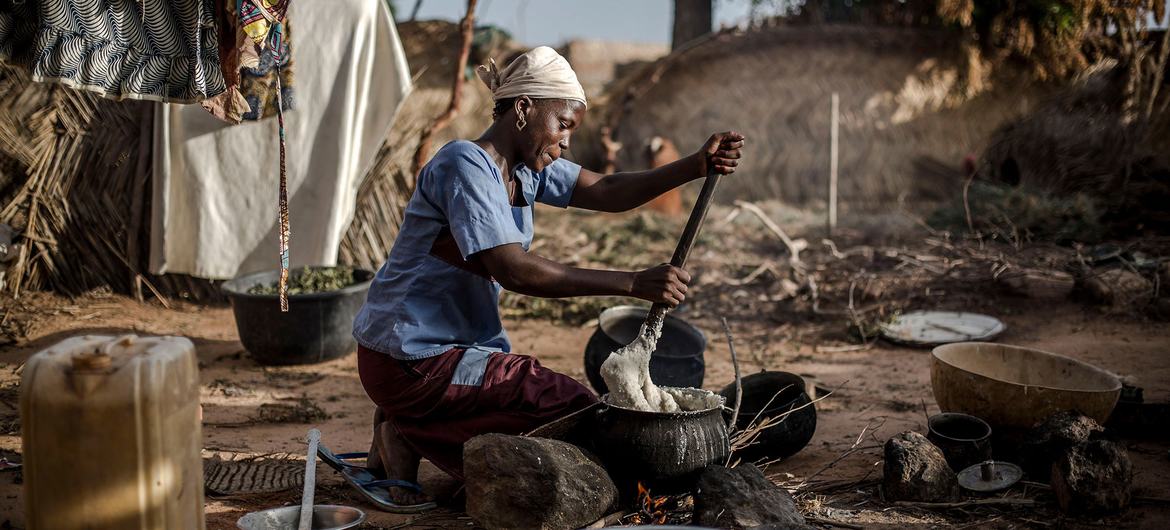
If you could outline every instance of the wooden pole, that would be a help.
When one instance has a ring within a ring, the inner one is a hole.
[[[832,96],[831,109],[831,134],[830,157],[830,168],[828,198],[828,218],[827,225],[828,235],[832,236],[837,224],[838,178],[838,156],[839,152],[838,145],[839,99],[838,93],[834,92]]]

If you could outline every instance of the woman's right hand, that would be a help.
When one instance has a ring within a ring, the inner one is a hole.
[[[667,264],[663,264],[634,273],[631,295],[654,303],[665,303],[672,307],[676,307],[684,301],[691,278],[690,274],[681,268]]]

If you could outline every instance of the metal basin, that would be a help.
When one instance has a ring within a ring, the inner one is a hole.
[[[298,529],[301,506],[288,506],[249,513],[240,518],[237,522],[237,527],[243,530],[294,530]],[[366,515],[363,511],[352,507],[336,505],[314,505],[311,530],[341,530],[355,527],[364,522]]]
[[[993,426],[1029,428],[1057,412],[1075,409],[1103,424],[1114,409],[1121,391],[1121,382],[1116,376],[1092,365],[1060,355],[1027,348],[989,343],[955,343],[934,348],[932,355],[931,380],[935,398],[943,412],[959,412],[979,417]]]

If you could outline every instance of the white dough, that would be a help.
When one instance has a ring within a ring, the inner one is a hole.
[[[603,362],[600,372],[609,390],[608,402],[619,407],[652,412],[676,412],[682,410],[701,410],[712,408],[711,403],[720,401],[713,393],[694,389],[661,389],[652,382],[649,372],[649,362],[662,330],[663,318],[655,322],[648,322],[643,325],[634,341],[613,353]]]

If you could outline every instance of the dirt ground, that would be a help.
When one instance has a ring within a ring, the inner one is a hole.
[[[369,442],[369,420],[372,408],[357,379],[355,354],[317,366],[266,368],[253,362],[239,344],[230,308],[181,305],[170,310],[113,295],[72,301],[38,294],[38,304],[49,313],[31,341],[0,352],[0,384],[8,387],[19,381],[14,372],[29,355],[68,336],[83,334],[185,335],[195,342],[202,372],[205,453],[302,453],[307,428],[319,427],[325,444],[337,451],[364,450]],[[853,444],[867,425],[866,437],[881,441],[902,430],[924,431],[923,400],[934,413],[926,351],[896,347],[880,342],[867,351],[833,353],[817,352],[817,344],[774,343],[766,339],[771,331],[765,325],[736,331],[741,341],[765,352],[745,355],[744,370],[777,369],[817,375],[823,387],[840,389],[818,405],[818,428],[812,443],[801,453],[768,469],[773,476],[803,478],[827,465]],[[1134,377],[1145,388],[1147,401],[1170,402],[1170,368],[1165,357],[1170,340],[1170,328],[1137,321],[1098,318],[1094,311],[1072,304],[1041,309],[1021,304],[1001,308],[1009,329],[1000,341],[1060,352]],[[1165,479],[1170,474],[1169,443],[1164,440],[1128,440],[1126,444],[1135,463],[1135,495],[1163,500],[1139,503],[1121,516],[1102,521],[1063,521],[1069,525],[1164,529],[1170,520],[1170,488]],[[593,327],[559,326],[537,321],[507,321],[517,351],[535,354],[544,364],[583,380],[582,351]],[[856,524],[882,526],[955,522],[928,512],[885,515],[878,500],[838,507],[827,497],[820,514]],[[251,510],[296,503],[299,491],[248,498],[207,500],[208,529],[234,528],[234,520]],[[330,417],[315,423],[248,423],[261,404],[288,402],[306,396]],[[700,319],[699,325],[712,340],[707,355],[706,388],[718,389],[734,379],[729,352],[713,322]],[[880,476],[880,449],[874,448],[854,453],[820,475],[822,479],[863,480]],[[23,509],[17,472],[0,474],[0,512],[11,528],[23,528]],[[366,507],[326,466],[319,466],[320,500]],[[469,521],[452,509],[416,521],[421,526],[465,526]],[[410,522],[413,518],[369,510],[368,528],[385,528]],[[21,453],[19,435],[10,432],[0,437],[3,454]],[[423,483],[444,492],[452,486],[433,470]],[[16,406],[10,392],[0,411]],[[988,514],[970,516],[974,523]]]
[[[716,390],[733,381],[732,363],[717,317],[726,315],[732,324],[744,373],[768,369],[816,375],[818,386],[836,391],[817,405],[818,421],[815,438],[802,452],[767,469],[775,482],[791,485],[816,474],[817,483],[845,486],[798,493],[797,500],[808,515],[874,528],[955,527],[1170,528],[1170,439],[1124,439],[1135,467],[1134,505],[1122,514],[1103,519],[1063,518],[1055,509],[1051,496],[1035,485],[1016,486],[1011,495],[1038,498],[1038,507],[988,508],[943,511],[895,507],[880,500],[875,484],[881,473],[881,442],[903,430],[925,431],[924,403],[931,414],[937,412],[930,385],[928,350],[906,348],[879,341],[867,346],[850,346],[845,316],[808,316],[791,303],[782,311],[760,301],[756,291],[710,287],[724,277],[740,277],[755,266],[741,263],[721,273],[712,265],[729,256],[699,253],[696,278],[716,277],[694,293],[695,302],[680,314],[707,334],[705,388]],[[254,362],[239,342],[231,308],[172,301],[170,308],[97,291],[75,299],[34,292],[0,307],[4,320],[23,318],[23,336],[0,348],[0,455],[17,461],[22,453],[17,412],[19,367],[32,354],[67,337],[83,334],[182,335],[195,342],[201,373],[205,458],[303,453],[308,428],[321,429],[324,444],[336,452],[368,449],[372,407],[357,378],[355,354],[313,366],[265,367]],[[1061,353],[1103,367],[1144,388],[1146,402],[1170,402],[1170,326],[1128,312],[1107,312],[1079,301],[1045,302],[1000,295],[973,283],[964,292],[925,289],[913,303],[931,307],[960,306],[996,315],[1008,325],[998,341]],[[559,323],[543,318],[507,318],[505,324],[517,352],[534,355],[545,365],[584,381],[583,350],[596,322]],[[318,467],[317,502],[356,505],[369,514],[365,528],[454,528],[474,525],[456,504],[422,516],[391,515],[371,509],[325,465]],[[225,498],[207,496],[207,528],[229,529],[248,511],[299,503],[300,490]],[[0,472],[0,528],[24,528],[19,472]],[[423,485],[442,498],[450,496],[456,485],[432,467],[424,469]],[[843,291],[826,281],[820,287],[823,305]],[[284,418],[261,414],[262,406],[286,405]],[[723,211],[711,214],[713,219],[734,217]],[[764,282],[770,290],[783,283],[774,279]],[[704,297],[724,303],[699,303]]]

